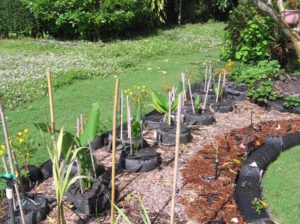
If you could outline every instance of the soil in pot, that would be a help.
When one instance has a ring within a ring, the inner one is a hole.
[[[130,153],[130,150],[126,150],[122,151],[120,158],[120,165],[121,169],[127,172],[146,172],[150,171],[154,169],[158,166],[159,162],[159,156],[155,149],[148,147],[147,148],[139,149],[138,152],[133,152],[132,156]]]
[[[225,88],[225,95],[227,99],[232,100],[245,100],[248,92],[248,88],[245,84],[241,83],[242,84],[229,83]]]
[[[105,210],[109,207],[110,203],[111,190],[108,183],[105,181],[94,180],[90,189],[84,190],[83,194],[81,194],[79,181],[75,182],[69,189],[67,192],[67,199],[68,203],[72,203],[77,211],[82,213],[85,214],[91,215],[92,214],[99,214]]]
[[[170,145],[175,145],[176,135],[176,125],[169,125],[165,123],[161,123],[158,128],[156,137],[158,142],[163,144]],[[181,124],[180,135],[180,144],[184,144],[188,143],[191,139],[191,136],[189,128],[184,124]]]
[[[185,122],[190,125],[210,125],[214,123],[215,121],[214,115],[208,110],[204,110],[206,111],[203,113],[200,111],[199,113],[193,114],[192,108],[188,108],[188,109],[183,111],[184,117]]]
[[[23,209],[25,217],[25,223],[28,224],[37,224],[44,220],[49,212],[50,210],[47,199],[44,195],[40,194],[35,194],[37,195],[31,195],[26,198],[22,203],[23,205]],[[18,209],[15,213],[15,223],[22,223],[19,211]],[[3,222],[3,223],[7,224],[11,223],[10,218]]]
[[[219,102],[217,102],[211,105],[210,107],[213,113],[214,113],[214,112],[225,113],[233,111],[233,108],[232,101],[226,100],[225,101]]]

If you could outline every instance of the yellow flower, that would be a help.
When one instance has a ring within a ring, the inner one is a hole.
[[[2,156],[4,154],[4,150],[0,149],[0,156]]]
[[[24,141],[24,139],[23,138],[19,138],[16,140],[20,143],[23,143]]]
[[[25,134],[27,134],[29,131],[28,127],[27,129],[26,127],[23,132]]]
[[[232,69],[232,65],[235,63],[231,60],[229,60],[227,64],[227,67],[229,71]]]
[[[137,90],[140,90],[140,86],[137,86]]]
[[[11,145],[12,144],[12,140],[10,138],[9,140],[9,144]]]
[[[22,132],[17,132],[18,137],[19,136],[22,136]]]
[[[5,144],[2,144],[1,146],[1,150],[5,150],[6,147]]]
[[[146,91],[146,89],[142,89],[142,92],[145,93]]]
[[[144,85],[141,87],[144,89],[147,87]]]
[[[132,96],[133,92],[132,93],[130,90],[129,95]]]
[[[224,76],[226,73],[226,69],[222,69],[221,74]]]
[[[128,94],[128,91],[126,90],[124,90],[124,94]]]

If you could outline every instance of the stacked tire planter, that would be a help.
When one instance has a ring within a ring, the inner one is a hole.
[[[261,186],[263,175],[269,164],[276,160],[280,153],[297,145],[300,145],[300,132],[298,132],[293,134],[289,134],[285,136],[279,137],[275,137],[273,136],[267,137],[265,144],[260,147],[251,153],[248,157],[240,171],[237,179],[235,193],[236,202],[241,213],[249,223],[274,223],[270,219],[266,210],[264,209],[261,210],[260,214],[257,214],[253,208],[251,203],[254,198],[261,198],[262,194],[262,186]]]
[[[168,145],[175,145],[176,135],[176,125],[169,125],[165,123],[160,123],[160,124],[157,130],[156,140],[160,143]],[[184,144],[188,143],[191,139],[191,136],[189,128],[184,124],[181,124],[180,133],[180,144]]]
[[[194,115],[191,107],[187,107],[189,108],[183,109],[184,118],[186,123],[192,125],[210,125],[214,123],[215,121],[214,115],[209,110],[205,110],[204,113],[196,114]]]

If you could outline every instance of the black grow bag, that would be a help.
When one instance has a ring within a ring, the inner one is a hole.
[[[38,224],[45,219],[48,214],[50,211],[50,207],[49,207],[47,198],[43,196],[45,195],[39,194],[35,194],[37,195],[27,195],[28,197],[27,198],[22,200],[23,209],[25,221],[26,224]],[[15,214],[15,223],[22,223],[20,214],[18,210]],[[3,222],[6,224],[10,224],[11,223],[10,218]]]
[[[187,124],[194,125],[210,125],[214,123],[215,121],[214,115],[208,110],[206,110],[202,115],[202,113],[194,115],[191,106],[190,108],[186,108],[184,111],[183,109],[184,119]]]
[[[233,109],[232,101],[226,100],[225,101],[219,102],[217,102],[211,105],[210,108],[211,108],[213,113],[215,112],[224,113],[230,112],[234,110]]]
[[[120,165],[121,169],[127,172],[146,172],[150,171],[154,169],[158,166],[159,162],[159,156],[156,151],[155,149],[151,148],[147,147],[149,148],[144,148],[139,150],[136,154],[134,151],[133,155],[130,155],[130,150],[122,151],[120,158]]]
[[[277,110],[281,112],[286,112],[300,114],[300,106],[288,108],[284,107],[283,105],[285,101],[284,99],[277,99],[279,100],[272,101],[268,101],[268,108],[271,109]]]
[[[262,198],[262,188],[261,184],[264,171],[266,170],[269,164],[276,160],[282,151],[293,147],[300,144],[300,132],[298,132],[293,134],[289,134],[285,136],[280,137],[276,137],[270,136],[266,138],[265,144],[261,146],[250,154],[241,169],[237,178],[236,187],[234,194],[239,210],[248,222],[255,223],[273,223],[270,219],[265,209],[262,209],[260,215],[256,213],[251,203],[254,198]]]
[[[225,94],[227,99],[231,100],[235,100],[239,101],[241,100],[245,100],[248,93],[248,87],[244,84],[242,83],[240,84],[231,83],[225,86]]]
[[[44,180],[45,180],[52,176],[52,161],[50,160],[48,160],[46,161],[40,165],[40,171],[42,175],[43,179]]]
[[[22,177],[21,176],[24,189],[26,192],[33,188],[37,185],[43,181],[43,176],[40,170],[40,168],[33,165],[28,165],[28,177],[26,178]],[[23,166],[21,170],[25,170],[25,168]]]
[[[107,182],[96,180],[92,182],[92,186],[91,189],[87,190],[82,194],[81,195],[80,188],[79,181],[78,181],[72,185],[69,189],[66,194],[68,203],[69,203],[73,204],[76,210],[76,211],[81,212],[81,213],[90,215],[91,214],[99,214],[105,210],[110,204],[110,200],[111,190],[108,186]]]
[[[107,145],[108,143],[108,136],[109,134],[107,133],[105,133],[99,136],[96,136],[94,140],[91,143],[91,149],[93,150],[100,149],[102,147]]]
[[[161,123],[158,128],[156,137],[158,142],[164,144],[171,145],[175,145],[176,135],[176,125],[169,125],[165,123]],[[180,144],[185,144],[189,142],[191,138],[190,130],[189,129],[185,124],[181,124],[180,135]]]

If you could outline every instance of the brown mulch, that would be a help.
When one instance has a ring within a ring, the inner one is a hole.
[[[234,158],[239,158],[244,155],[243,143],[244,137],[243,133],[248,130],[250,122],[250,112],[254,111],[253,120],[256,135],[255,144],[261,144],[265,137],[260,129],[267,133],[281,133],[276,122],[267,128],[258,123],[270,121],[300,119],[300,115],[285,113],[281,113],[277,111],[268,111],[248,101],[236,102],[234,111],[226,114],[215,113],[216,123],[207,127],[192,126],[191,129],[193,140],[189,143],[180,147],[178,180],[177,186],[178,190],[176,208],[176,223],[202,223],[209,220],[223,217],[227,223],[231,223],[230,218],[237,217],[242,220],[232,199],[232,194],[234,187],[234,182],[235,174],[229,171],[228,167],[221,168],[220,173],[220,178],[216,181],[210,181],[206,176],[214,175],[214,165],[212,165],[215,158],[214,149],[208,144],[210,143],[208,131],[218,144],[220,149],[220,168],[226,161],[230,161]],[[156,169],[146,173],[117,173],[116,180],[116,184],[119,194],[117,201],[119,207],[123,209],[133,223],[141,223],[140,213],[141,209],[137,199],[138,193],[142,196],[144,204],[153,223],[169,223],[169,218],[173,171],[174,147],[159,145],[154,145],[161,158],[161,165]],[[67,223],[109,223],[109,211],[96,217],[91,217],[77,213],[67,208],[65,212]],[[108,173],[111,166],[111,154],[103,148],[94,152],[98,162],[104,166]],[[49,179],[38,186],[33,192],[46,193],[53,196],[55,192],[53,188],[52,179]],[[154,144],[153,132],[145,132],[146,139],[150,144]],[[56,205],[54,204],[49,216],[55,218],[56,212]],[[286,124],[292,123],[292,128],[295,122],[286,122],[279,125],[282,129],[286,129]],[[228,153],[224,147],[229,141],[230,153]],[[231,168],[235,171],[239,168],[236,164],[232,164]],[[48,219],[42,223],[51,223]],[[117,152],[117,162],[120,154],[121,153]],[[234,138],[240,135],[239,141]],[[221,192],[219,186],[223,186]]]

